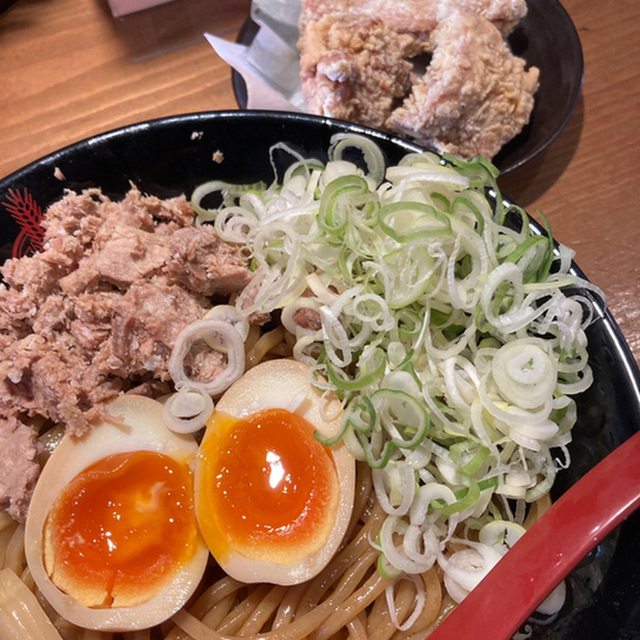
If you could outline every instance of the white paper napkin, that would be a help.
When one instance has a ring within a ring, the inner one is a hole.
[[[254,0],[251,11],[252,18],[260,28],[250,45],[233,43],[208,33],[204,35],[217,54],[242,76],[247,88],[247,109],[255,109],[298,111],[306,111],[306,106],[301,93],[299,55],[296,45],[298,30],[297,24],[301,3],[289,0]]]

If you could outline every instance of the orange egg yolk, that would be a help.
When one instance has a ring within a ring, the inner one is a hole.
[[[193,505],[192,475],[188,465],[178,462],[167,455],[146,451],[139,451],[111,455],[95,463],[76,476],[56,499],[45,523],[44,564],[53,582],[63,591],[71,595],[86,606],[101,607],[134,606],[150,599],[165,587],[193,554],[195,541],[198,534]]]
[[[217,411],[211,419],[200,447],[196,476],[196,511],[203,537],[216,559],[222,563],[232,549],[249,558],[282,564],[294,564],[323,545],[329,536],[335,521],[339,496],[339,485],[333,457],[329,449],[320,444],[314,436],[314,427],[304,418],[283,409],[267,409],[240,420]]]

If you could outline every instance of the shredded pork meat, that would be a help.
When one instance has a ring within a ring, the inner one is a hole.
[[[37,456],[41,450],[35,430],[18,422],[14,419],[5,420],[0,418],[0,450],[2,454],[0,458],[0,504],[7,506],[8,513],[18,521],[24,521],[30,500],[39,474],[40,468],[37,462]]]
[[[113,202],[96,189],[78,194],[71,192],[49,208],[45,217],[45,249],[38,254],[7,261],[0,269],[5,284],[0,284],[0,447],[0,505],[6,506],[13,517],[22,520],[38,472],[36,431],[28,425],[34,416],[42,416],[52,423],[62,423],[71,433],[82,434],[102,412],[103,404],[122,392],[134,391],[156,396],[169,390],[168,359],[178,334],[184,327],[203,316],[217,298],[226,299],[246,286],[252,276],[245,259],[230,245],[221,241],[211,226],[194,227],[194,212],[184,197],[166,200],[143,195],[134,187],[121,202]]]

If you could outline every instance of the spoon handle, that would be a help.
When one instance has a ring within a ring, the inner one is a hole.
[[[640,431],[614,450],[562,495],[556,503],[540,518],[434,632],[429,635],[429,640],[475,640],[479,637],[489,640],[509,640],[543,600],[598,543],[634,511],[640,507]]]

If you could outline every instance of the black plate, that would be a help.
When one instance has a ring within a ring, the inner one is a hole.
[[[580,39],[571,18],[558,0],[527,0],[528,12],[508,39],[513,52],[526,60],[528,66],[537,66],[540,70],[540,84],[529,124],[494,157],[493,163],[505,174],[523,165],[550,145],[557,137],[569,121],[580,99],[584,69],[583,55]],[[232,70],[232,81],[237,102],[245,110],[247,103],[247,92],[245,83],[239,72]],[[237,42],[247,45],[251,44],[259,28],[250,18],[245,23],[238,36]]]
[[[272,179],[267,150],[273,143],[285,141],[302,152],[324,159],[331,135],[349,129],[375,138],[390,163],[396,163],[406,152],[418,149],[409,143],[366,128],[302,114],[236,111],[178,116],[134,125],[79,142],[33,163],[0,181],[0,261],[35,250],[42,236],[37,217],[67,190],[100,186],[109,197],[122,198],[133,181],[142,191],[161,197],[189,194],[197,184],[216,178],[242,182]],[[593,552],[570,578],[569,600],[559,619],[551,626],[535,628],[534,638],[585,640],[620,640],[640,637],[640,514],[632,517]],[[556,493],[561,492],[617,445],[640,429],[639,370],[613,318],[604,310],[588,331],[590,357],[595,377],[592,387],[579,398],[579,418],[571,448],[573,463],[569,471],[559,472]],[[211,159],[215,151],[224,153],[224,161],[218,165]],[[478,636],[490,639],[490,629]]]

